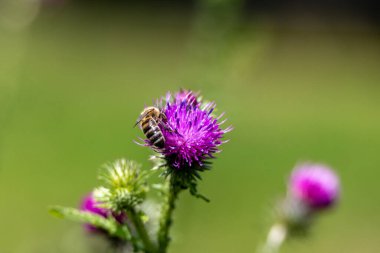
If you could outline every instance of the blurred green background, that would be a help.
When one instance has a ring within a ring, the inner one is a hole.
[[[337,208],[319,218],[308,239],[288,242],[282,252],[374,252],[380,251],[380,200],[379,196],[380,156],[380,35],[376,24],[350,13],[339,13],[326,9],[287,9],[255,11],[255,6],[244,8],[241,1],[156,2],[150,1],[130,4],[112,2],[95,4],[87,1],[3,1],[0,15],[0,252],[31,253],[87,253],[103,247],[101,243],[85,234],[80,225],[51,217],[46,210],[51,203],[77,207],[83,195],[99,184],[95,176],[103,163],[124,157],[139,161],[148,169],[150,151],[132,143],[142,133],[132,126],[142,108],[167,92],[183,87],[202,92],[205,98],[217,102],[219,111],[224,111],[235,130],[226,136],[230,140],[214,163],[213,170],[205,173],[199,190],[213,201],[208,204],[184,194],[178,204],[172,234],[174,239],[169,252],[193,253],[218,252],[253,252],[262,241],[270,225],[272,205],[285,193],[286,177],[298,161],[315,161],[327,163],[337,169],[342,181],[342,198]]]

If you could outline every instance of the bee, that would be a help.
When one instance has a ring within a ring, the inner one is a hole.
[[[152,146],[153,146],[159,149],[163,149],[165,144],[165,139],[159,125],[162,121],[164,124],[167,120],[166,116],[159,108],[152,106],[144,109],[137,120],[134,126],[139,125],[141,129],[149,141],[151,142]]]

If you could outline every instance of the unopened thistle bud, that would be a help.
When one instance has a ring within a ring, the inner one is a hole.
[[[105,165],[106,171],[101,177],[107,185],[106,187],[100,187],[94,190],[94,197],[101,203],[101,206],[112,210],[116,212],[120,212],[126,208],[130,208],[141,203],[145,198],[148,188],[146,182],[146,174],[140,170],[141,166],[133,161],[129,161],[122,159],[114,162],[114,163]]]

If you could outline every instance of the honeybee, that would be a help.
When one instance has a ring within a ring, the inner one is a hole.
[[[153,146],[159,149],[163,149],[165,144],[165,139],[159,126],[160,123],[163,122],[165,123],[167,120],[166,116],[159,108],[152,106],[144,109],[137,120],[134,126],[139,125],[141,129],[147,138],[151,143]]]

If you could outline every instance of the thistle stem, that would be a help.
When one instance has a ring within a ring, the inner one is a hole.
[[[131,232],[132,230],[130,224],[126,223],[124,226],[126,227],[124,228],[128,230],[130,234],[130,238],[126,239],[129,240],[130,240],[133,248],[134,252],[138,252],[139,248],[141,248],[137,239]]]
[[[137,233],[138,233],[139,237],[144,245],[145,251],[147,253],[152,253],[156,252],[156,248],[154,244],[152,242],[142,221],[139,215],[134,208],[130,208],[127,212],[128,218],[130,218],[130,219],[134,225]]]
[[[261,252],[264,253],[278,253],[280,249],[280,248],[286,239],[287,235],[287,229],[285,225],[283,224],[277,223],[279,224],[274,224],[271,228],[268,234],[267,240],[265,245]]]
[[[171,179],[170,181],[169,179],[169,185],[167,188],[166,198],[162,208],[162,210],[159,227],[158,236],[158,252],[161,253],[166,253],[167,249],[168,246],[170,242],[169,231],[172,224],[172,215],[175,208],[175,202],[177,198],[180,191],[180,189],[179,188],[174,186]]]

